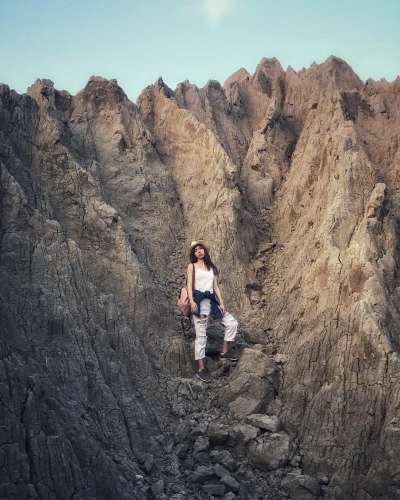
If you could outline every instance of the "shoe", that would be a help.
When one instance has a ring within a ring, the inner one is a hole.
[[[220,357],[221,359],[225,359],[231,361],[236,361],[239,359],[238,355],[233,352],[232,350],[228,350],[228,351],[224,353],[220,353]]]
[[[203,369],[201,369],[196,373],[196,377],[200,379],[201,381],[206,382],[210,382],[210,380],[208,372],[204,367]]]

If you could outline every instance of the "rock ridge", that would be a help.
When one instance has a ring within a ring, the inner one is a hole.
[[[38,78],[23,96],[0,84],[0,403],[1,453],[0,493],[1,498],[170,498],[181,500],[192,498],[289,498],[347,500],[400,498],[398,462],[399,444],[400,203],[400,80],[361,80],[344,60],[331,55],[325,62],[297,71],[283,68],[277,58],[263,58],[252,75],[242,67],[221,83],[211,79],[202,89],[186,80],[173,90],[160,78],[145,89],[133,104],[115,80],[93,75],[77,95],[57,90],[51,80]],[[221,272],[221,285],[227,305],[238,319],[240,360],[235,366],[217,359],[222,334],[218,325],[210,324],[208,362],[213,381],[208,388],[193,379],[193,330],[175,308],[176,295],[184,280],[189,242],[195,239],[205,239]]]

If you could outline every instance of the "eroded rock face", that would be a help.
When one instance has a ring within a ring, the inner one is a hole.
[[[134,105],[115,81],[94,76],[76,97],[56,89],[50,80],[37,80],[23,96],[0,84],[0,342],[2,455],[1,492],[19,498],[140,498],[211,493],[233,495],[258,479],[243,471],[219,483],[214,468],[201,493],[190,490],[190,479],[182,471],[213,465],[217,454],[229,458],[230,428],[249,457],[266,469],[298,467],[290,445],[301,450],[301,470],[293,470],[282,485],[284,491],[307,498],[320,494],[315,478],[326,474],[323,494],[328,498],[398,498],[399,415],[400,207],[400,81],[362,82],[345,62],[334,57],[296,73],[290,66],[285,72],[276,59],[262,59],[253,76],[241,68],[222,85],[211,80],[202,90],[185,81],[173,91],[161,80],[145,89]],[[241,331],[248,345],[234,371],[208,404],[222,404],[228,421],[197,441],[193,457],[184,440],[176,450],[167,434],[178,420],[191,417],[185,394],[197,400],[197,389],[182,382],[175,402],[166,388],[174,377],[193,374],[192,344],[173,308],[187,262],[188,243],[194,239],[205,239],[220,270],[222,287],[229,309],[239,318]],[[269,414],[279,425],[279,433],[261,433],[246,421],[247,414]],[[158,458],[167,456],[172,480]],[[271,448],[272,435],[280,444]]]
[[[221,398],[229,404],[230,411],[238,417],[244,417],[256,412],[260,412],[267,409],[269,404],[273,401],[278,391],[279,378],[276,364],[272,359],[261,351],[247,348],[242,350],[241,356],[238,364]]]
[[[286,464],[289,460],[290,446],[290,438],[286,433],[283,432],[279,433],[265,433],[249,445],[249,457],[254,463],[254,464],[267,469],[276,469]]]

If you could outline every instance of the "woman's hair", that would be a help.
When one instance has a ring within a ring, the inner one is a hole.
[[[208,270],[213,269],[215,275],[218,275],[219,273],[218,269],[212,261],[210,256],[208,250],[205,245],[204,245],[200,243],[195,245],[194,244],[191,248],[190,253],[190,262],[193,263],[197,262],[197,258],[195,255],[195,249],[199,246],[203,248],[205,253],[204,257],[204,261],[206,266]]]

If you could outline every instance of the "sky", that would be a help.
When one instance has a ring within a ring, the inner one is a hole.
[[[252,74],[262,57],[276,57],[285,69],[290,65],[296,70],[309,66],[314,62],[321,63],[331,55],[343,58],[364,81],[369,78],[393,81],[400,73],[400,0],[284,0],[144,0],[0,0],[0,80],[21,94],[39,77],[53,80],[57,89],[66,89],[73,95],[83,88],[92,74],[115,79],[133,102],[145,87],[161,77],[173,90],[180,81],[187,80],[203,87],[210,78],[222,82],[232,73],[243,66]]]

